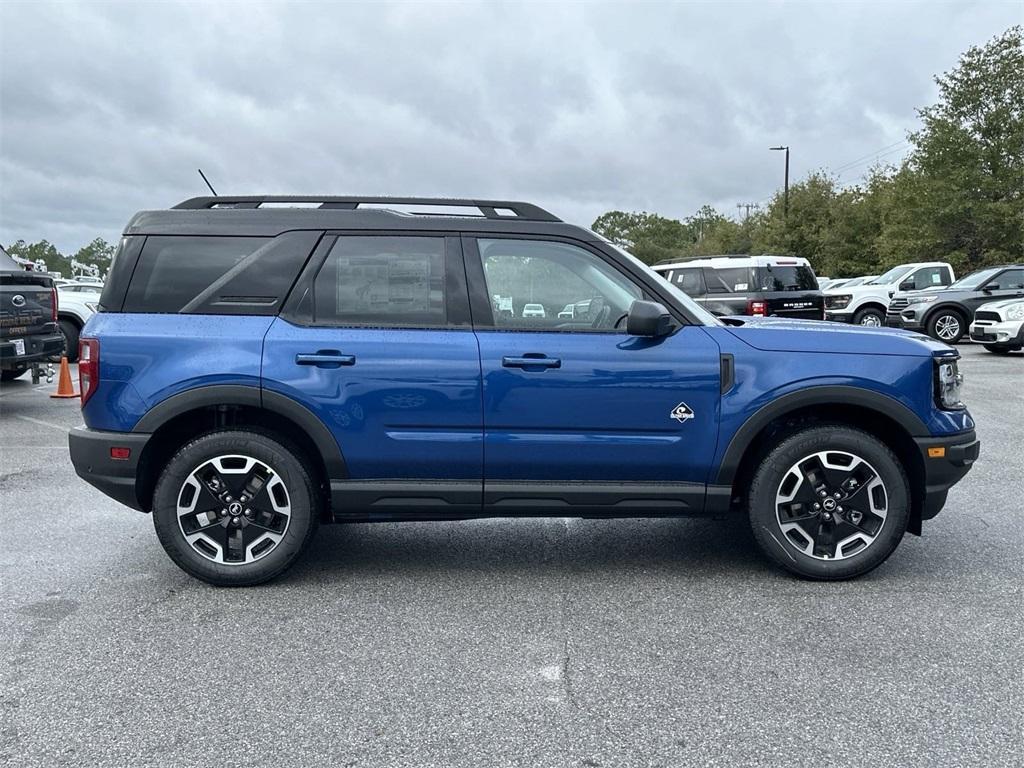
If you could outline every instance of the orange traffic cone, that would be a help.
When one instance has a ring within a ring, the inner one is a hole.
[[[60,364],[60,368],[57,391],[51,395],[51,398],[76,398],[80,395],[74,391],[68,361],[66,356],[62,356]]]

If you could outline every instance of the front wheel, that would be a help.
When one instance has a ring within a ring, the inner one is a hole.
[[[877,309],[869,307],[857,312],[854,317],[854,324],[869,327],[883,327],[885,320],[884,313]]]
[[[763,461],[754,476],[749,493],[749,512],[753,533],[762,551],[783,568],[805,577],[822,580],[848,579],[865,574],[885,561],[902,540],[909,518],[909,489],[906,475],[897,457],[881,441],[863,431],[840,425],[807,428],[783,440]]]
[[[997,354],[1003,355],[1008,354],[1014,349],[1010,347],[994,345],[990,344],[985,344],[987,345],[983,345],[986,350],[992,353]]]
[[[293,449],[277,439],[261,432],[242,429],[211,432],[188,443],[173,456],[160,477],[154,493],[153,520],[161,544],[177,565],[192,576],[218,586],[251,586],[273,579],[292,565],[306,548],[317,526],[319,505],[315,485]]]
[[[928,335],[947,344],[956,344],[964,335],[966,328],[966,324],[960,313],[953,310],[940,310],[930,317],[927,324]]]

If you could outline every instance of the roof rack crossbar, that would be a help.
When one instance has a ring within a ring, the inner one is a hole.
[[[414,206],[421,205],[477,208],[484,217],[491,219],[517,219],[535,221],[560,222],[558,217],[534,204],[511,201],[416,197],[310,196],[259,196],[213,196],[195,197],[178,203],[173,209],[203,209],[230,208],[256,209],[267,203],[289,203],[316,204],[319,209],[355,210],[362,204]],[[504,214],[498,211],[511,211],[514,215]]]

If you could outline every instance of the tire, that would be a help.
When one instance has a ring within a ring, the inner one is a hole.
[[[75,363],[78,359],[79,337],[80,329],[75,323],[67,319],[61,318],[59,321],[59,328],[65,340],[65,353],[69,363]]]
[[[898,546],[907,528],[910,511],[910,493],[906,474],[895,453],[873,436],[844,425],[827,425],[807,428],[789,436],[767,455],[756,471],[749,490],[748,507],[753,534],[761,550],[777,564],[795,574],[815,580],[840,580],[861,576],[884,562]],[[858,480],[854,491],[842,484],[851,479]],[[821,484],[828,495],[821,497]],[[823,508],[814,512],[813,503]]]
[[[939,309],[928,318],[926,325],[927,334],[932,338],[951,345],[958,343],[963,337],[967,329],[967,323],[961,313],[952,309]]]
[[[196,578],[216,586],[252,586],[274,579],[295,563],[310,542],[318,525],[320,505],[315,485],[294,447],[274,435],[247,429],[213,431],[188,442],[173,456],[160,476],[154,493],[153,520],[157,535],[167,554],[180,568]],[[249,501],[245,499],[245,479],[262,484]],[[220,485],[219,499],[211,490]],[[229,512],[222,517],[216,505]],[[185,533],[196,536],[190,542]]]
[[[989,344],[984,344],[984,348],[988,351],[995,354],[1004,355],[1008,354],[1012,352],[1014,348],[1005,346],[1001,346]]]
[[[0,370],[0,382],[7,382],[12,381],[22,376],[28,371],[28,367],[20,367],[20,368]]]
[[[872,327],[885,327],[885,313],[876,308],[868,307],[856,312],[853,319],[853,324],[858,325]]]

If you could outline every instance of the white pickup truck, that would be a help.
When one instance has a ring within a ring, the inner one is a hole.
[[[896,266],[869,282],[848,288],[843,286],[825,292],[825,319],[859,325],[880,327],[885,325],[886,312],[891,297],[898,291],[923,290],[929,288],[939,288],[950,285],[956,279],[951,265],[943,262],[923,262]]]
[[[76,362],[78,357],[78,346],[80,330],[96,311],[102,287],[71,282],[57,285],[58,305],[58,320],[59,328],[65,339],[65,349],[69,362]]]

